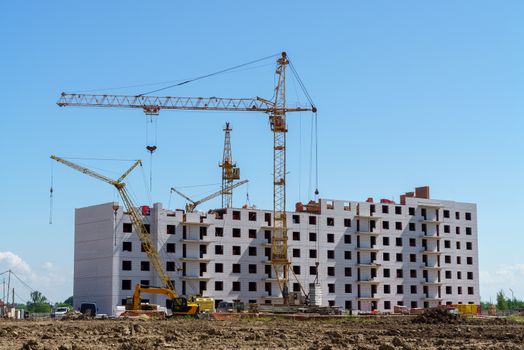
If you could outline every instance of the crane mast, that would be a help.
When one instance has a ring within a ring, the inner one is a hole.
[[[160,257],[151,240],[150,235],[143,222],[143,220],[136,206],[131,199],[125,187],[127,185],[121,181],[136,167],[142,163],[138,160],[125,172],[116,180],[112,179],[62,158],[52,155],[51,158],[52,159],[89,176],[105,182],[115,187],[118,191],[132,222],[132,224],[149,259],[160,279],[164,287],[172,291],[176,295],[173,283],[162,265]]]
[[[286,112],[318,111],[314,105],[306,107],[299,106],[290,108],[286,104],[286,68],[289,62],[286,52],[282,52],[281,56],[277,59],[275,92],[273,101],[259,97],[249,98],[192,97],[184,97],[137,95],[138,96],[113,95],[75,94],[62,93],[57,104],[62,107],[67,106],[102,107],[131,108],[141,109],[148,115],[158,115],[161,109],[172,110],[229,111],[262,112],[269,114],[269,122],[273,136],[273,194],[272,247],[271,262],[283,297],[284,303],[288,304],[289,282],[289,269],[290,263],[287,253],[286,183],[286,139],[287,127]]]
[[[224,144],[222,164],[218,165],[222,168],[222,208],[231,208],[233,204],[233,186],[234,180],[240,179],[240,170],[233,161],[232,155],[231,142],[231,132],[230,123],[226,121],[226,124],[223,130],[225,135],[224,140]]]
[[[289,62],[285,53],[282,53],[282,57],[278,59],[276,72],[278,80],[275,89],[275,97],[274,108],[270,115],[270,125],[273,132],[274,139],[273,148],[273,182],[274,186],[273,195],[272,255],[271,253],[272,264],[282,295],[284,304],[288,304],[289,286],[289,268],[290,262],[288,258],[287,239],[286,196],[286,135],[287,131],[286,114],[286,98],[285,89],[286,67]]]

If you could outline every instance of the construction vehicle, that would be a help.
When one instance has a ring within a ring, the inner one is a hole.
[[[116,180],[112,179],[62,158],[52,155],[51,158],[82,173],[107,183],[115,187],[118,191],[124,203],[125,209],[131,220],[134,228],[141,242],[141,245],[153,266],[163,285],[162,290],[169,291],[169,295],[176,305],[170,308],[177,310],[176,315],[194,315],[198,310],[198,305],[194,303],[188,303],[186,298],[177,296],[173,283],[164,268],[157,250],[155,248],[148,232],[145,226],[138,207],[134,204],[125,188],[126,184],[122,182],[126,176],[130,174],[132,170],[142,163],[138,160]],[[133,311],[141,311],[140,304],[140,287],[139,285],[138,298],[138,303],[134,300],[132,305],[137,308]],[[168,295],[164,293],[158,293],[161,294]]]
[[[479,314],[480,307],[478,305],[474,304],[452,304],[451,306],[457,310],[459,314],[466,315],[475,315]]]
[[[95,303],[91,303],[85,302],[81,304],[80,309],[80,313],[87,317],[93,318],[97,315],[97,311],[98,309]]]
[[[288,255],[287,221],[286,212],[286,135],[288,131],[286,113],[291,112],[304,112],[309,111],[316,113],[317,109],[288,57],[285,51],[276,58],[274,100],[270,100],[259,97],[249,98],[196,97],[150,96],[149,93],[134,95],[84,94],[74,94],[62,92],[57,105],[61,107],[70,106],[120,108],[142,109],[147,116],[157,116],[161,110],[225,111],[260,112],[269,114],[269,120],[270,128],[273,134],[273,202],[271,262],[282,297],[283,304],[289,304],[289,272],[293,273]],[[298,82],[308,100],[310,105],[306,107],[288,107],[286,103],[286,68],[289,65]],[[299,281],[295,276],[304,295],[306,294]],[[318,188],[314,193],[318,194]],[[278,56],[274,55],[267,58]]]
[[[224,301],[220,302],[217,306],[216,311],[219,313],[243,312],[245,309],[245,304],[236,298],[235,300],[231,301],[232,302]]]
[[[188,202],[185,207],[187,212],[194,212],[194,211],[197,206],[222,194],[226,191],[230,191],[235,188],[240,186],[248,182],[248,180],[243,180],[239,182],[234,184],[227,188],[224,188],[201,199],[195,201],[190,198],[172,186],[171,191],[176,193],[188,201]]]
[[[159,306],[152,304],[143,304],[141,301],[141,295],[146,293],[149,294],[157,294],[164,295],[169,298],[168,304],[173,315],[186,315],[197,316],[199,312],[199,304],[192,302],[188,302],[187,298],[178,296],[175,291],[167,288],[157,287],[151,287],[141,286],[140,284],[136,284],[134,292],[132,297],[128,297],[126,303],[126,311],[157,311]]]
[[[159,309],[158,305],[146,303],[142,303],[142,294],[156,294],[165,295],[168,299],[168,305],[173,316],[180,315],[186,315],[197,316],[201,313],[210,313],[214,312],[215,306],[214,299],[208,297],[196,296],[191,296],[188,298],[180,297],[173,291],[169,289],[160,287],[143,286],[139,284],[136,284],[133,296],[127,298],[125,307],[127,311],[134,311],[138,310],[147,311],[158,311]]]
[[[205,313],[210,314],[214,312],[215,310],[215,301],[214,299],[210,297],[206,297],[198,295],[188,296],[188,303],[194,303],[198,305],[200,313]]]

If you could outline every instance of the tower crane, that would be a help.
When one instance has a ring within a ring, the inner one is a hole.
[[[306,107],[288,107],[286,103],[286,67],[290,64],[286,52],[282,52],[276,62],[276,84],[274,90],[274,99],[270,100],[259,97],[249,98],[193,97],[183,97],[139,95],[134,96],[122,95],[80,94],[62,93],[57,103],[59,107],[71,106],[94,107],[129,108],[142,109],[146,115],[158,115],[161,110],[227,111],[261,112],[269,114],[269,122],[270,128],[273,133],[273,203],[271,263],[277,279],[283,298],[284,305],[288,303],[290,262],[288,256],[286,202],[286,135],[288,131],[285,113],[310,111],[314,113],[317,111],[310,98],[311,105]],[[298,82],[303,86],[302,82]]]
[[[186,205],[186,211],[191,212],[193,212],[198,205],[205,202],[210,200],[222,194],[226,191],[227,191],[231,192],[233,188],[239,187],[240,186],[248,182],[250,180],[243,180],[239,182],[232,185],[231,186],[213,193],[199,200],[194,201],[186,195],[175,188],[173,186],[170,190],[176,193],[188,201]]]
[[[233,186],[234,180],[240,179],[240,170],[233,161],[232,157],[231,142],[231,132],[230,123],[226,121],[226,124],[223,130],[225,135],[224,139],[224,143],[223,156],[222,163],[218,166],[222,168],[222,208],[231,208],[233,199]]]

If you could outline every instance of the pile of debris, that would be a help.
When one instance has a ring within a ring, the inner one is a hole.
[[[422,313],[417,316],[413,319],[413,323],[438,324],[458,324],[464,322],[464,318],[460,315],[456,313],[452,312],[452,309],[442,308],[432,308],[426,310]]]
[[[61,319],[62,320],[80,320],[87,319],[84,314],[80,313],[80,312],[73,309],[71,309],[65,313]]]

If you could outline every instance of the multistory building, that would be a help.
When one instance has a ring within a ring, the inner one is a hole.
[[[298,280],[290,278],[291,291],[299,293],[302,285],[307,294],[309,284],[317,278],[322,290],[323,304],[337,306],[347,310],[392,312],[395,304],[411,308],[436,306],[440,304],[480,303],[478,263],[477,215],[476,204],[430,199],[428,186],[400,196],[399,204],[389,200],[348,201],[323,199],[303,205],[297,202],[296,210],[287,214],[289,256],[294,274]],[[157,203],[150,207],[141,207],[146,226],[178,293],[182,295],[200,294],[227,301],[238,299],[247,303],[280,303],[282,298],[271,264],[271,211],[252,208],[230,208],[191,213],[163,208],[162,204]],[[74,299],[77,308],[82,302],[96,302],[101,313],[112,313],[116,305],[122,305],[133,292],[134,284],[157,286],[161,285],[141,245],[128,216],[114,202],[77,209],[75,215]],[[145,301],[162,305],[166,303],[164,296],[143,294]]]

